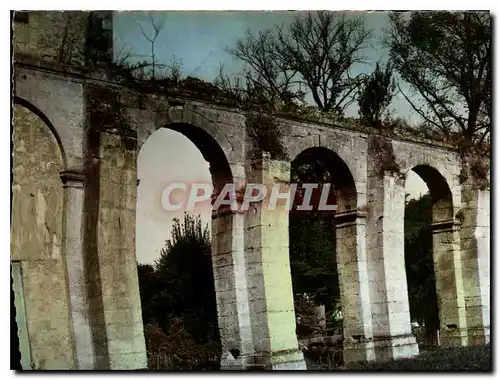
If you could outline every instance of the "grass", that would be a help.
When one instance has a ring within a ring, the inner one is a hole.
[[[346,367],[346,370],[353,371],[483,371],[493,371],[491,351],[490,345],[487,346],[473,347],[442,348],[424,352],[417,357],[409,359],[402,359],[385,362],[354,363]]]

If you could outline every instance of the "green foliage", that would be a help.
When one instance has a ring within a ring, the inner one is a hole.
[[[393,145],[391,140],[383,136],[377,135],[372,135],[369,140],[369,149],[378,169],[378,174],[382,179],[385,174],[388,174],[400,181],[404,181],[405,177],[405,174],[401,172],[400,166],[396,159]]]
[[[403,359],[386,362],[354,363],[348,367],[349,370],[362,371],[492,371],[492,358],[490,345],[478,347],[461,347],[445,349],[438,349],[421,353],[418,357],[407,359]]]
[[[335,240],[334,229],[329,219],[319,217],[314,219],[291,215],[290,220],[289,234],[290,238],[290,261],[294,294],[306,293],[311,294],[314,302],[318,305],[323,304],[332,309],[334,302],[339,296],[338,277],[335,256]]]
[[[412,12],[408,14],[391,13],[391,26],[387,39],[390,50],[390,58],[402,79],[407,82],[424,103],[426,107],[420,107],[414,97],[410,97],[402,93],[416,112],[426,121],[428,127],[439,131],[445,135],[449,135],[458,128],[464,140],[480,142],[488,138],[490,131],[492,106],[491,102],[492,74],[491,41],[491,15],[487,12],[460,12],[441,11],[437,12]]]
[[[274,117],[268,114],[262,113],[248,113],[246,116],[246,120],[247,132],[249,136],[253,141],[257,153],[268,152],[272,159],[283,160],[287,159],[286,150],[282,142],[282,133]]]
[[[432,203],[429,193],[417,200],[410,200],[406,207],[405,216],[405,260],[408,288],[410,309],[410,313],[412,320],[416,320],[420,325],[425,324],[426,328],[431,329],[436,329],[439,325],[439,316],[437,304],[437,299],[434,266],[433,267],[432,236],[431,222],[432,220]]]
[[[329,312],[339,297],[339,291],[335,247],[335,233],[334,222],[331,214],[321,214],[315,211],[315,198],[313,193],[312,201],[313,207],[313,212],[296,211],[290,212],[289,227],[290,262],[293,286],[295,295],[306,293],[310,295],[315,304],[324,304]],[[310,158],[298,159],[292,164],[291,173],[292,182],[300,184],[307,183],[322,183],[331,182],[332,178],[322,161]]]
[[[395,87],[395,83],[392,74],[392,66],[388,63],[386,66],[385,70],[381,68],[379,62],[377,62],[376,67],[372,74],[366,77],[363,81],[360,93],[358,100],[359,112],[360,117],[371,126],[381,128],[382,124],[381,118],[383,113],[387,108],[391,102],[394,95]]]
[[[161,250],[160,258],[155,262],[154,267],[147,265],[138,265],[138,269],[144,324],[155,321],[162,330],[168,332],[171,328],[171,321],[175,318],[182,319],[184,326],[196,341],[203,342],[218,340],[217,315],[214,284],[211,257],[211,250],[208,226],[202,227],[201,219],[185,214],[183,224],[177,219],[173,220],[172,239],[167,240],[165,248]]]

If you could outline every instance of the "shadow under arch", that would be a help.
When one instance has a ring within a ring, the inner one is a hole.
[[[14,96],[13,103],[14,105],[18,105],[27,109],[32,112],[40,118],[49,129],[56,140],[61,154],[63,165],[63,170],[67,170],[67,162],[66,155],[62,141],[56,129],[52,123],[46,115],[39,109],[31,103],[24,99],[18,96]],[[14,148],[12,138],[14,130],[13,119],[13,113],[14,111],[12,107],[11,114],[11,150],[13,151]]]
[[[341,213],[356,209],[357,205],[357,192],[353,176],[348,166],[342,158],[336,152],[324,147],[312,147],[304,150],[297,155],[292,162],[292,167],[296,167],[301,164],[318,165],[326,170],[330,176],[330,180],[334,187],[334,196],[337,207],[336,213]],[[332,204],[330,201],[328,204]]]
[[[233,182],[233,177],[231,169],[225,153],[222,148],[212,135],[200,127],[191,124],[183,123],[173,123],[165,125],[161,128],[172,130],[180,133],[190,140],[198,149],[204,158],[209,164],[209,168],[215,192],[220,192],[225,184]]]

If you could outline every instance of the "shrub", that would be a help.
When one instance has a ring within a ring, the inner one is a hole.
[[[220,356],[221,352],[220,344],[214,340],[203,344],[197,343],[185,328],[182,320],[178,318],[171,319],[171,329],[167,336],[154,322],[145,326],[145,334],[148,357],[148,368],[151,370],[174,370],[178,371],[215,370],[219,369]]]
[[[312,337],[324,335],[324,331],[320,326],[320,322],[318,317],[315,304],[302,295],[295,295],[294,305],[295,309],[296,319],[296,334],[299,339]]]

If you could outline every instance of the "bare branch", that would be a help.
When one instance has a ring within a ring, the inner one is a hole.
[[[308,89],[320,110],[328,112],[335,111],[341,112],[356,99],[353,98],[359,84],[356,78],[350,78],[349,71],[354,64],[363,61],[362,51],[372,32],[365,30],[362,19],[351,19],[329,12],[316,12],[297,17],[290,26],[276,26],[272,29],[255,35],[248,31],[246,38],[239,40],[233,49],[228,49],[228,52],[248,65],[247,78],[252,85],[258,87],[272,99],[279,99],[287,103],[297,100],[303,100],[305,93],[301,91],[302,86]]]

